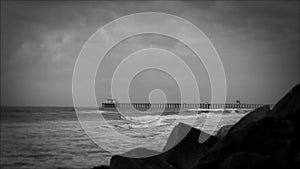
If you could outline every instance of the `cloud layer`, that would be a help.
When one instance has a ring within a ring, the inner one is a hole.
[[[228,86],[228,102],[239,99],[245,102],[273,103],[291,87],[299,81],[299,2],[249,2],[228,2],[224,1],[210,2],[181,1],[169,2],[150,1],[142,2],[107,2],[1,2],[1,105],[49,105],[68,106],[72,105],[72,73],[76,59],[85,41],[99,28],[109,22],[122,16],[138,12],[161,12],[173,14],[188,20],[200,28],[211,40],[219,53],[224,65]],[[207,81],[207,74],[201,62],[197,62],[190,56],[194,55],[180,43],[168,38],[144,36],[146,37],[134,37],[127,40],[125,44],[118,45],[109,55],[106,60],[106,68],[100,72],[96,83],[103,84],[97,89],[99,101],[103,101],[109,94],[109,70],[114,68],[125,55],[135,50],[153,46],[167,49],[180,55],[193,70],[199,72],[197,80],[202,89],[204,101],[209,98],[210,85]],[[161,75],[161,86],[166,83]],[[141,86],[139,90],[146,90]],[[136,91],[138,96],[142,92]],[[132,26],[123,30],[134,28]],[[106,38],[113,38],[111,35]]]

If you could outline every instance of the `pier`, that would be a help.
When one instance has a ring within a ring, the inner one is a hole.
[[[115,103],[109,102],[111,103],[102,103],[102,108],[125,108],[148,109],[197,109],[255,109],[266,105],[268,104],[256,104],[236,103],[228,103],[224,104],[216,103],[209,104],[211,103],[119,103]],[[271,107],[274,105],[268,105]]]

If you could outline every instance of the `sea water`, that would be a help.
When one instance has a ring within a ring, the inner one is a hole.
[[[114,113],[91,108],[79,108],[76,115],[74,108],[40,107],[7,107],[1,109],[1,153],[0,158],[1,168],[91,168],[96,166],[109,164],[110,156],[138,147],[144,147],[158,151],[162,150],[172,129],[180,122],[192,125],[206,132],[214,134],[222,126],[235,123],[249,111],[242,110],[226,110],[226,112],[218,110],[212,110],[208,113],[202,113],[198,114],[198,111],[189,111],[178,114],[171,114],[162,116],[158,113],[140,113],[122,112],[121,118],[117,116],[107,116],[110,118],[101,118],[103,114]]]

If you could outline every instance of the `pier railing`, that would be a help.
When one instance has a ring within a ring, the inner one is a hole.
[[[102,108],[137,108],[137,109],[141,108],[150,109],[148,108],[167,109],[198,109],[236,109],[255,109],[259,107],[265,106],[267,104],[256,104],[236,103],[229,103],[223,104],[215,103],[211,104],[207,103],[102,103]],[[271,108],[273,105],[268,104]]]

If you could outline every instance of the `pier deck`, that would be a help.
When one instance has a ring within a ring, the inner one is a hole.
[[[155,109],[181,109],[229,109],[254,109],[267,105],[267,104],[256,104],[236,103],[228,103],[224,104],[216,103],[211,104],[207,103],[102,103],[102,108],[123,108],[150,109],[150,108]],[[273,105],[268,104],[271,108]]]

